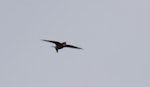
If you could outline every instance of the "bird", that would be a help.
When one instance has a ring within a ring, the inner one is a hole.
[[[75,46],[67,44],[66,42],[62,42],[62,43],[57,41],[47,40],[41,40],[47,42],[53,43],[57,46],[51,46],[54,47],[57,53],[58,53],[58,50],[63,48],[66,47],[78,49],[82,49],[82,48]]]

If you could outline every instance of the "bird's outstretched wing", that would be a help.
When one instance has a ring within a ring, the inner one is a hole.
[[[70,45],[65,45],[64,47],[76,48],[77,49],[83,49],[81,48],[76,46]]]
[[[44,41],[53,43],[57,45],[60,45],[61,43],[57,41],[45,40],[41,40]]]

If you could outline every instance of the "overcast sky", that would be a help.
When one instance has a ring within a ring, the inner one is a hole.
[[[0,3],[0,87],[150,87],[150,0],[1,0]],[[54,46],[54,44],[41,41],[41,39],[55,40],[61,42],[66,41],[68,44],[72,44],[83,48],[84,50],[65,48],[56,53],[55,49],[50,46]]]

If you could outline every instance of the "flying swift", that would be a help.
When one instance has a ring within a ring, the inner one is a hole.
[[[51,46],[54,47],[57,53],[58,53],[58,50],[63,48],[66,47],[78,49],[83,49],[81,48],[76,46],[70,45],[65,42],[61,42],[63,43],[57,41],[47,40],[42,40],[42,41],[54,43],[56,46]]]

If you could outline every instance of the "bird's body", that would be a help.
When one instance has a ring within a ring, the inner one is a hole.
[[[42,40],[44,41],[53,43],[57,46],[52,46],[55,47],[57,53],[58,51],[58,50],[63,48],[66,47],[74,48],[78,49],[82,49],[82,48],[71,45],[66,44],[66,42],[61,42],[63,43],[56,41],[46,40]]]

